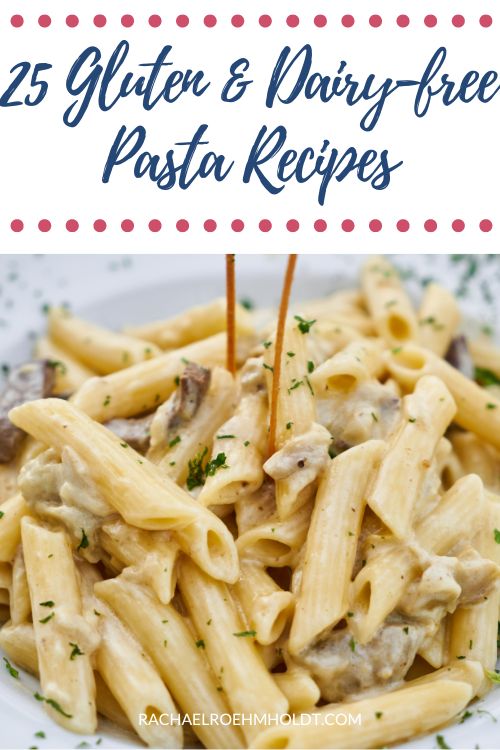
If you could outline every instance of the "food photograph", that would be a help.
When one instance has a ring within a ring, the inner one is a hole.
[[[498,255],[1,255],[0,266],[0,748],[256,748],[260,749],[495,748],[500,747],[500,330],[500,261]]]

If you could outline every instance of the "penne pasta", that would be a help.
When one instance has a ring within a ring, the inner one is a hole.
[[[66,350],[82,363],[96,372],[103,375],[112,373],[152,358],[160,353],[160,349],[150,342],[141,340],[111,331],[76,317],[63,308],[53,308],[49,311],[48,322],[49,337],[60,347]]]
[[[42,337],[36,341],[34,352],[36,358],[48,360],[51,364],[54,370],[55,378],[55,383],[53,391],[54,395],[65,395],[74,393],[80,387],[90,378],[96,375],[95,371],[86,366],[70,353],[56,344],[53,340],[48,337]]]
[[[164,349],[175,349],[209,337],[226,330],[226,300],[221,298],[204,305],[193,307],[185,312],[168,319],[125,328],[126,335],[149,341]],[[250,335],[254,332],[251,315],[240,305],[236,305],[236,330],[238,334]]]
[[[420,308],[418,323],[418,341],[424,347],[432,351],[440,357],[444,357],[457,330],[461,317],[459,308],[455,297],[444,287],[435,283],[431,283],[426,286]]]
[[[408,296],[401,285],[398,272],[387,260],[378,256],[371,256],[362,270],[361,281],[365,303],[372,318],[377,333],[391,346],[396,346],[402,343],[416,338],[417,330],[417,323],[415,314]]]

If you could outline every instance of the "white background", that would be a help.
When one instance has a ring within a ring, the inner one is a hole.
[[[376,130],[367,134],[360,130],[361,105],[349,109],[341,99],[328,104],[310,100],[265,110],[264,96],[271,71],[284,44],[298,50],[306,41],[314,45],[314,69],[335,76],[340,60],[348,60],[348,69],[362,82],[371,71],[379,78],[419,78],[435,50],[443,44],[449,51],[444,70],[456,81],[469,70],[500,69],[500,17],[493,2],[423,2],[402,4],[396,0],[386,0],[378,5],[364,0],[331,4],[219,0],[212,2],[107,1],[26,3],[2,0],[0,11],[0,80],[2,91],[10,79],[7,71],[20,60],[51,62],[49,95],[35,108],[18,107],[0,110],[0,250],[4,252],[225,252],[313,252],[480,252],[498,249],[499,226],[487,235],[478,231],[479,220],[488,218],[500,225],[495,177],[500,167],[498,135],[500,95],[488,105],[459,103],[445,109],[436,99],[427,118],[415,119],[411,92],[399,91],[389,99]],[[213,85],[200,100],[187,96],[175,104],[160,104],[150,113],[143,111],[140,100],[130,97],[105,115],[93,104],[76,130],[63,126],[62,113],[71,102],[64,85],[71,63],[88,44],[98,45],[105,60],[123,37],[131,42],[131,52],[123,70],[137,71],[137,63],[153,61],[164,44],[174,45],[170,59],[180,68],[203,68]],[[254,178],[249,186],[240,182],[246,156],[262,124],[288,126],[290,148],[319,147],[325,137],[342,152],[348,147],[388,149],[391,162],[404,161],[385,191],[376,191],[352,175],[340,184],[332,180],[324,208],[317,204],[318,179],[301,186],[290,181],[279,196],[270,196]],[[237,160],[226,182],[198,181],[187,191],[161,191],[147,177],[135,180],[130,162],[116,170],[107,186],[100,179],[108,151],[121,124],[147,126],[147,149],[162,155],[177,141],[189,139],[202,121],[209,125],[210,147]],[[223,104],[219,98],[231,62],[242,55],[251,58],[254,83],[239,104]],[[16,217],[24,220],[26,230],[18,236],[10,231],[10,221]],[[131,30],[120,27],[121,14],[132,13],[137,21]],[[229,21],[234,12],[246,16],[245,27],[234,30]],[[16,12],[26,17],[23,29],[11,29],[9,19]],[[81,17],[78,29],[68,29],[63,21],[69,12]],[[290,12],[302,18],[298,29],[289,29],[283,21]],[[426,13],[434,13],[440,21],[435,29],[427,29],[422,22]],[[351,12],[357,20],[353,29],[342,29],[340,17]],[[204,28],[202,16],[213,12],[219,20],[215,29]],[[146,20],[152,12],[163,17],[162,27],[151,30]],[[490,30],[479,27],[478,17],[489,12],[495,21]],[[368,16],[377,12],[384,18],[381,29],[369,28]],[[44,236],[36,227],[41,218],[51,219],[53,230]],[[106,219],[108,230],[99,236],[91,227],[96,218]],[[94,28],[92,18],[98,12],[109,17],[105,29]],[[320,217],[330,224],[325,234],[315,233],[311,225]],[[175,17],[184,12],[192,19],[187,29],[176,28]],[[316,30],[312,20],[318,12],[328,17],[328,27]],[[258,221],[263,218],[273,221],[273,230],[266,235],[258,231]],[[259,28],[258,16],[268,12],[274,19],[270,29]],[[462,30],[453,28],[450,17],[461,12],[467,20]],[[211,235],[203,231],[203,220],[215,218],[219,229]],[[411,18],[410,27],[400,30],[394,21],[400,12]],[[188,219],[191,229],[183,236],[174,229],[179,218]],[[339,229],[344,218],[355,220],[356,230],[348,235]],[[236,235],[229,227],[233,218],[245,220],[245,231]],[[460,235],[450,230],[454,218],[464,219],[467,229]],[[151,218],[161,219],[164,229],[155,235],[146,226]],[[42,12],[52,16],[52,27],[39,29],[37,19]],[[399,218],[409,219],[412,228],[404,235],[394,227]],[[294,235],[284,228],[290,217],[299,220],[302,228]],[[385,225],[379,234],[370,233],[367,223],[375,217]],[[422,223],[432,217],[440,227],[434,234],[425,233]],[[135,232],[124,234],[119,225],[125,217],[135,222]],[[66,232],[65,221],[76,218],[81,228],[75,235]]]

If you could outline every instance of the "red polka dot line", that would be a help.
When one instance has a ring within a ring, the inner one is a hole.
[[[422,228],[427,233],[435,233],[439,227],[437,220],[427,219],[421,224],[413,223],[403,218],[384,224],[380,219],[371,219],[366,223],[357,223],[348,217],[339,222],[328,222],[324,219],[315,220],[312,225],[315,232],[320,233],[326,232],[329,226],[334,229],[339,228],[346,234],[354,233],[356,229],[363,229],[367,226],[371,233],[378,233],[384,229],[394,229],[398,232],[404,234]],[[441,229],[450,229],[455,233],[461,233],[469,229],[477,229],[484,234],[492,231],[494,225],[490,219],[482,219],[478,223],[466,222],[461,219],[454,219],[450,222],[441,222]],[[287,220],[284,224],[277,224],[268,219],[262,219],[256,224],[261,233],[268,233],[275,229],[284,229],[290,233],[295,233],[302,229],[310,230],[310,226],[292,218]],[[189,231],[191,227],[190,222],[183,217],[174,222],[176,231],[183,234]],[[247,228],[247,224],[241,219],[237,218],[229,222],[230,229],[236,233],[241,233]],[[79,221],[73,218],[67,220],[63,225],[68,233],[77,233],[81,228]],[[119,225],[122,233],[132,233],[136,228],[136,223],[130,219],[123,219]],[[152,219],[146,224],[151,233],[158,233],[165,227],[160,219]],[[205,219],[202,225],[205,232],[213,234],[219,227],[218,222],[213,219]],[[26,226],[22,219],[13,219],[10,224],[11,232],[18,233],[24,232]],[[46,219],[40,219],[36,225],[40,232],[47,233],[53,229],[52,221]],[[103,233],[109,228],[106,221],[102,219],[96,219],[92,225],[94,232]],[[222,227],[227,228],[227,221]]]
[[[402,14],[392,19],[399,28],[406,28],[412,24],[423,23],[425,27],[431,29],[439,26],[440,20],[436,15],[429,14],[411,21],[408,15]],[[461,28],[468,24],[478,22],[482,28],[490,28],[493,24],[493,19],[491,15],[487,14],[467,19],[464,15],[456,14],[444,22],[450,22],[454,28]],[[247,23],[254,23],[255,19],[247,19],[239,14],[234,14],[229,20],[230,25],[237,29],[242,27]],[[348,29],[360,24],[352,14],[346,14],[340,17],[340,23],[344,28]],[[375,29],[385,26],[382,16],[378,14],[373,14],[368,17],[367,22],[370,27]],[[137,20],[132,14],[123,14],[118,21],[123,28],[130,28],[134,26]],[[256,20],[257,24],[264,29],[270,28],[275,22],[269,14],[262,14]],[[313,25],[320,29],[327,27],[330,21],[324,14],[317,14],[312,19]],[[96,28],[105,28],[110,21],[104,14],[96,14],[91,21]],[[201,21],[206,28],[214,28],[219,24],[219,20],[214,14],[206,14]],[[298,15],[290,14],[284,19],[284,23],[290,28],[296,28],[301,25],[302,21]],[[192,24],[189,15],[181,14],[175,18],[175,25],[180,28],[187,28]],[[161,27],[165,20],[159,15],[154,14],[147,18],[147,22],[150,27],[155,29]],[[27,21],[21,14],[14,14],[10,20],[11,27],[21,29]],[[36,23],[42,28],[48,28],[52,26],[53,20],[48,14],[42,14],[37,19]],[[77,15],[71,14],[65,18],[65,23],[68,28],[76,28],[80,23],[80,19]]]

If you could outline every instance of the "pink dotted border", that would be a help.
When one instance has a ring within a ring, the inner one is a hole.
[[[401,218],[394,224],[390,223],[388,228],[394,228],[401,233],[407,233],[411,227],[410,221]],[[350,219],[343,219],[340,224],[341,230],[346,233],[352,233],[356,228],[356,223]],[[237,234],[245,230],[245,222],[240,219],[235,219],[230,222],[230,229]],[[190,229],[190,222],[185,219],[178,219],[175,224],[176,232],[185,233]],[[328,222],[323,219],[318,219],[313,222],[314,232],[323,233],[328,229]],[[273,223],[268,219],[263,219],[258,222],[258,229],[265,234],[273,230]],[[297,219],[290,219],[285,223],[285,227],[288,232],[295,233],[302,227]],[[150,232],[155,233],[162,231],[163,225],[159,219],[151,219],[147,225]],[[373,219],[368,222],[368,229],[373,233],[377,233],[383,230],[383,223],[377,219]],[[135,230],[135,222],[129,219],[124,219],[120,224],[121,230],[127,234]],[[451,222],[451,228],[456,234],[465,231],[466,225],[462,219],[456,219]],[[65,224],[65,229],[70,233],[77,232],[80,228],[80,223],[75,219],[68,219]],[[108,225],[104,219],[98,219],[93,222],[93,228],[96,233],[106,232]],[[217,222],[213,219],[208,219],[203,222],[203,229],[208,233],[215,232],[218,228]],[[50,232],[53,226],[51,220],[43,219],[38,222],[38,230],[43,233]],[[487,233],[493,230],[493,222],[488,219],[484,219],[479,222],[478,227],[481,232]],[[438,223],[433,219],[428,219],[423,224],[423,229],[429,233],[438,231]],[[12,232],[19,233],[25,229],[25,223],[19,219],[13,219],[10,225]],[[415,228],[420,228],[421,224],[416,224]],[[362,224],[357,228],[364,228]],[[274,228],[282,228],[282,225]]]
[[[230,24],[236,28],[241,28],[247,22],[251,22],[256,19],[247,19],[238,13],[230,17]],[[438,17],[429,13],[419,20],[428,28],[435,28],[438,24]],[[403,28],[410,26],[411,22],[408,15],[403,14],[389,20],[395,22],[398,27]],[[147,22],[151,28],[159,28],[165,20],[160,15],[154,14],[147,18]],[[297,28],[301,23],[301,19],[295,13],[285,17],[285,24],[291,28]],[[213,28],[219,23],[219,19],[213,14],[203,16],[203,25],[208,28]],[[347,14],[340,17],[340,24],[347,29],[354,26],[356,21],[353,15]],[[318,28],[325,28],[328,23],[328,18],[321,13],[313,17],[312,22]],[[493,20],[492,15],[484,14],[476,18],[481,27],[488,28],[492,26]],[[41,14],[36,21],[41,28],[49,28],[52,24],[52,17],[46,14]],[[270,15],[264,14],[257,18],[258,25],[263,28],[269,28],[274,22]],[[95,27],[102,28],[108,24],[108,18],[102,14],[98,14],[93,17],[92,22]],[[382,16],[375,14],[368,17],[368,25],[373,28],[380,28],[383,24]],[[466,18],[462,15],[456,14],[449,19],[451,24],[456,28],[462,28],[466,22]],[[135,24],[136,18],[129,14],[124,14],[120,20],[121,27],[130,28]],[[181,28],[186,28],[192,22],[189,16],[182,14],[176,17],[175,24]],[[17,14],[11,17],[10,22],[12,27],[19,29],[24,25],[25,21],[23,15]],[[71,14],[65,18],[66,27],[75,28],[80,24],[80,19],[77,15]],[[475,23],[475,18],[470,20]]]

